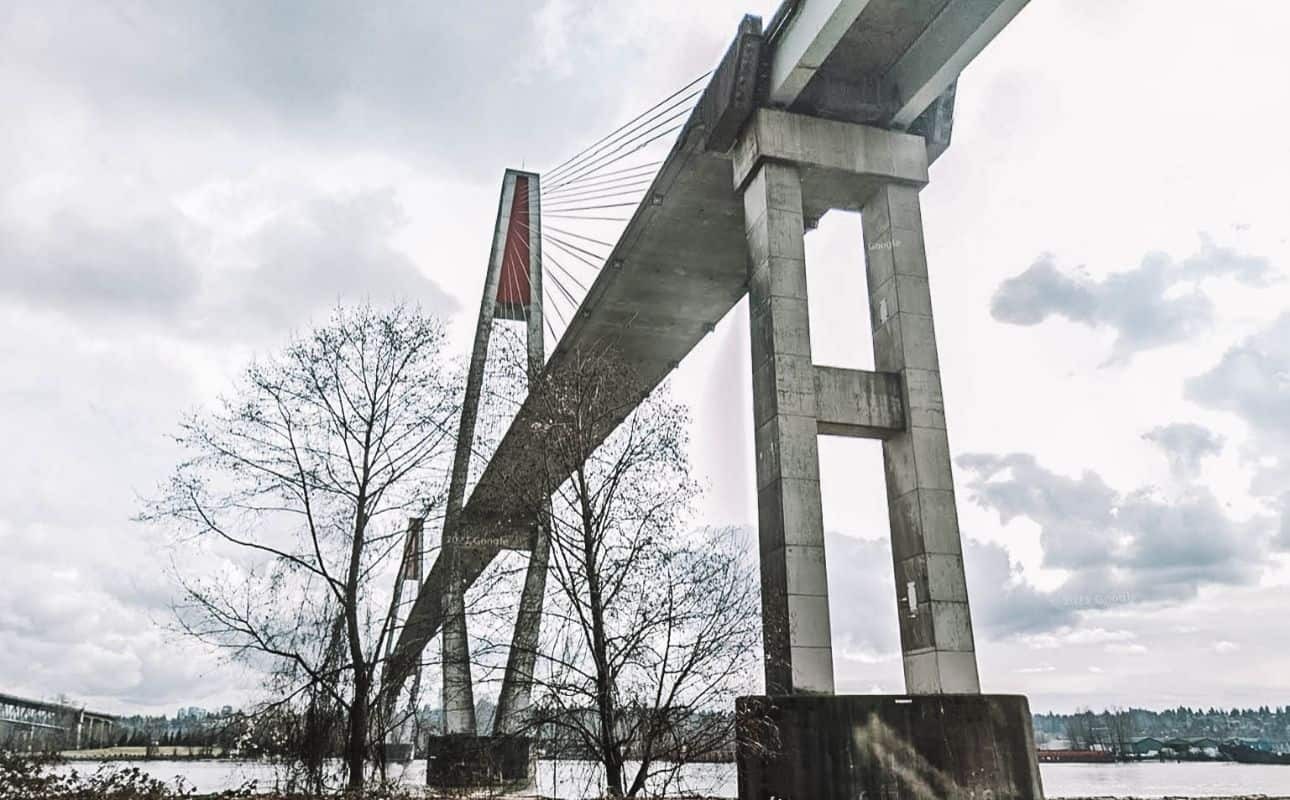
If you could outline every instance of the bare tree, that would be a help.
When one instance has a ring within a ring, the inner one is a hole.
[[[1104,735],[1105,729],[1098,724],[1098,719],[1091,710],[1086,707],[1077,709],[1075,713],[1068,718],[1066,725],[1066,732],[1071,748],[1077,750],[1100,749],[1106,744]]]
[[[1131,744],[1135,734],[1135,729],[1132,710],[1127,710],[1119,706],[1108,709],[1104,714],[1107,724],[1107,742],[1119,758],[1124,758],[1131,752]]]
[[[457,408],[455,383],[442,358],[443,331],[436,321],[407,306],[385,311],[364,307],[337,311],[328,324],[289,345],[280,355],[251,365],[232,396],[222,399],[214,411],[185,420],[177,439],[187,453],[161,496],[142,516],[178,526],[182,542],[215,556],[222,569],[180,570],[181,600],[176,609],[182,629],[272,676],[275,705],[295,704],[305,721],[303,737],[320,754],[337,742],[343,747],[349,787],[363,786],[365,758],[388,725],[377,702],[380,664],[393,631],[392,585],[407,518],[437,513]]]
[[[534,387],[526,420],[540,428],[541,458],[526,459],[526,472],[537,462],[546,474],[527,474],[514,485],[516,493],[528,491],[533,515],[543,518],[550,537],[550,580],[535,682],[532,727],[552,736],[554,748],[569,747],[601,764],[609,795],[633,798],[666,781],[686,762],[709,760],[733,740],[733,698],[755,680],[759,636],[759,603],[751,564],[730,532],[687,528],[688,512],[697,492],[686,457],[689,414],[659,389],[623,418],[638,394],[634,375],[609,349],[568,355]]]

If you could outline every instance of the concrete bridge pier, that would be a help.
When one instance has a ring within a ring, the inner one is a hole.
[[[748,281],[767,696],[741,699],[739,745],[741,799],[890,797],[1042,799],[1026,698],[980,694],[945,422],[918,193],[927,182],[927,151],[923,136],[762,108],[754,113],[734,150],[734,186],[743,196],[749,263]],[[832,697],[834,686],[816,436],[823,434],[882,440],[906,696]],[[812,361],[803,237],[809,220],[817,220],[830,209],[862,212],[875,371],[820,367]]]

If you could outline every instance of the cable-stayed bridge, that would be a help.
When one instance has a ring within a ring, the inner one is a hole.
[[[635,382],[605,401],[617,409],[601,439],[659,384],[742,298],[749,296],[767,696],[740,703],[740,717],[773,720],[782,753],[740,757],[741,797],[877,797],[912,780],[973,796],[1042,798],[1025,698],[981,694],[954,496],[918,194],[928,182],[928,166],[949,147],[959,73],[1025,7],[1025,0],[787,0],[769,22],[746,16],[718,66],[545,173],[506,171],[473,351],[440,555],[425,577],[387,665],[385,686],[396,690],[415,669],[430,638],[443,632],[444,706],[450,735],[475,735],[469,653],[462,593],[504,549],[532,552],[512,652],[532,651],[540,619],[546,543],[531,510],[512,488],[517,477],[551,475],[562,480],[575,465],[546,463],[540,412],[531,396],[521,407],[468,497],[465,492],[485,360],[494,319],[526,321],[531,380],[552,380],[575,368],[580,354],[609,347],[631,366]],[[906,689],[904,697],[835,697],[816,439],[821,434],[882,440]],[[860,212],[872,331],[875,371],[824,368],[811,361],[803,237],[832,208]],[[527,705],[530,662],[507,664],[496,735]],[[544,334],[557,341],[548,357]]]

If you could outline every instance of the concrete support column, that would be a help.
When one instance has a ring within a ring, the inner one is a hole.
[[[472,677],[470,671],[469,642],[464,603],[465,581],[458,577],[454,577],[454,583],[445,594],[444,601],[443,645],[443,682],[442,689],[444,706],[445,732],[453,734],[474,734],[476,730]],[[454,573],[461,574],[458,568]]]
[[[532,685],[540,634],[547,573],[549,562],[550,540],[545,526],[539,522],[533,532],[528,566],[501,690],[497,706],[494,729],[496,734],[516,734],[522,732],[526,724],[525,717],[530,704]]]
[[[809,332],[801,178],[796,167],[768,160],[757,167],[743,192],[746,234],[749,251],[749,297],[766,683],[767,694],[832,693],[834,685],[819,477],[815,383]]]
[[[883,448],[905,682],[908,693],[976,693],[980,690],[962,556],[932,314],[918,188],[889,183],[878,190],[862,209],[875,369],[901,375],[908,424],[906,430],[883,441]]]

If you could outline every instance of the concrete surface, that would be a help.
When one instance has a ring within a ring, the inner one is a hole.
[[[766,686],[774,693],[814,692],[831,694],[834,686],[818,458],[815,375],[810,344],[801,184],[797,167],[769,161],[756,168],[743,192],[749,257],[749,306],[757,487]]]
[[[978,692],[979,683],[955,500],[917,187],[887,184],[870,197],[862,212],[875,368],[900,376],[908,425],[905,430],[883,440],[883,454],[906,690],[911,693]]]
[[[979,695],[742,697],[737,702],[737,751],[739,794],[740,800],[854,800],[858,798],[916,800],[1043,800],[1041,781],[1035,756],[1031,719],[1027,699],[1018,695]]]

